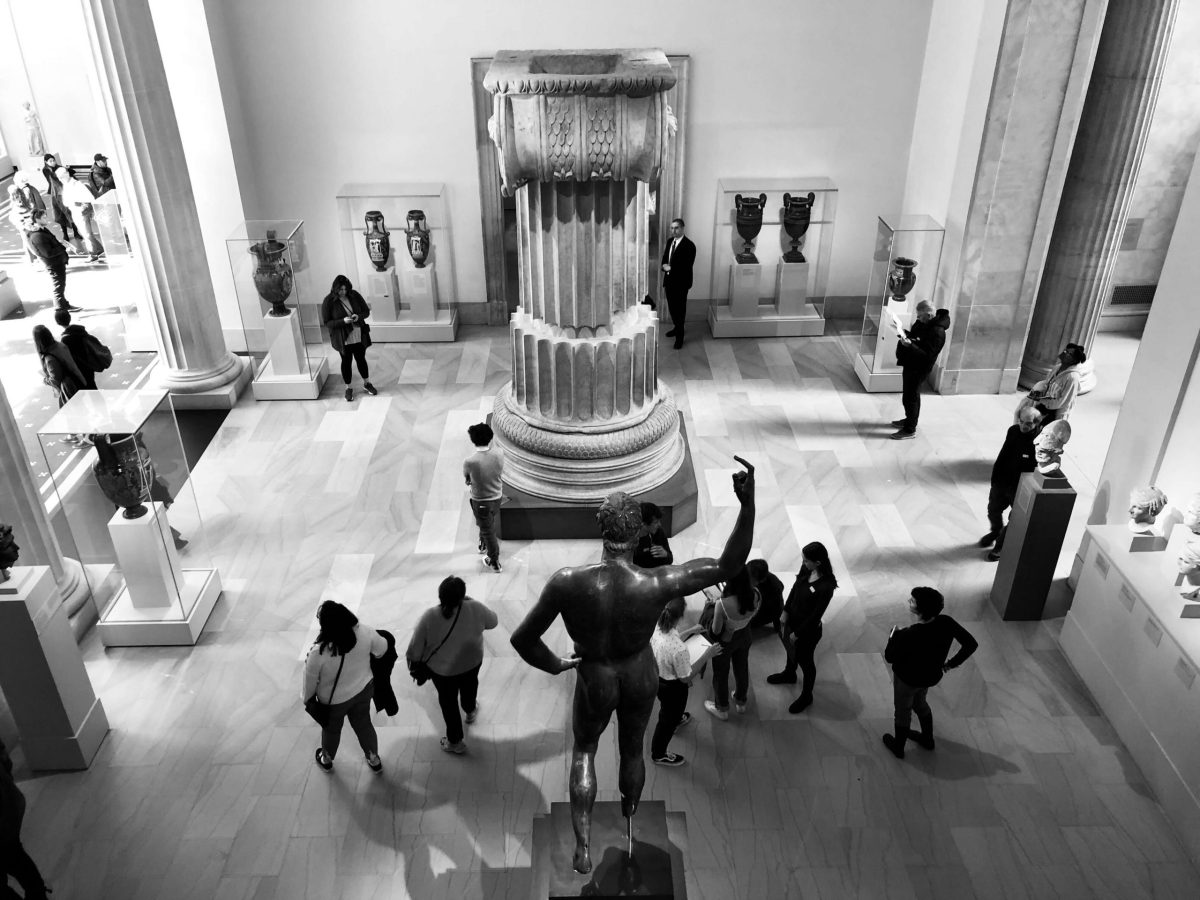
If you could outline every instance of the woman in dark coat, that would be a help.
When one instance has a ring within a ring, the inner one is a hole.
[[[363,297],[354,289],[347,276],[339,274],[333,281],[330,293],[323,300],[321,314],[323,324],[329,330],[331,345],[341,356],[341,373],[345,386],[345,397],[348,402],[354,398],[354,392],[351,385],[352,373],[352,360],[356,362],[358,370],[363,380],[363,388],[369,395],[377,395],[377,391],[368,379],[369,371],[365,351],[371,345],[370,328],[366,320],[370,314],[370,309]]]
[[[33,329],[33,342],[39,358],[44,383],[53,389],[60,409],[76,393],[86,386],[86,379],[76,364],[69,350],[53,336],[52,332],[44,325],[36,325]],[[69,443],[83,443],[87,440],[76,434],[69,434],[64,440]]]
[[[796,684],[798,666],[803,676],[801,695],[788,707],[792,714],[800,713],[812,703],[816,675],[815,650],[822,636],[822,618],[829,605],[837,585],[826,548],[821,542],[811,542],[802,549],[802,566],[784,606],[781,637],[787,656],[786,669],[767,677],[770,684]]]

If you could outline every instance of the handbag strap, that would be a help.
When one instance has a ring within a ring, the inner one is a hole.
[[[461,613],[463,604],[461,602],[456,612],[455,618],[450,628],[442,640],[426,658],[421,662],[427,665],[432,658],[441,648],[446,642],[454,630]]]
[[[337,673],[330,694],[330,700],[328,701],[328,705],[332,705],[335,692],[345,660],[345,653],[341,654],[341,659]],[[319,700],[319,672],[316,689],[314,692],[314,696]]]

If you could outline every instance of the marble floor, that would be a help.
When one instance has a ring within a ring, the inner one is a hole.
[[[507,639],[552,570],[598,557],[593,541],[507,542],[500,576],[481,570],[460,475],[467,425],[482,418],[507,379],[507,331],[467,327],[455,345],[379,345],[370,352],[378,396],[344,402],[336,379],[314,403],[243,401],[230,413],[193,475],[226,589],[197,647],[105,650],[93,634],[83,644],[87,666],[113,727],[89,772],[20,778],[30,802],[25,841],[61,898],[524,898],[529,896],[531,819],[566,796],[570,675],[552,678],[521,663]],[[694,718],[671,745],[689,761],[675,770],[650,766],[645,795],[687,815],[687,884],[691,898],[884,897],[888,898],[1200,897],[1200,880],[1136,766],[1057,648],[1058,622],[1002,623],[985,600],[994,570],[973,543],[983,531],[988,472],[1017,397],[927,397],[917,440],[887,441],[899,397],[863,394],[851,369],[848,337],[727,341],[701,338],[699,326],[681,352],[664,348],[662,374],[686,415],[700,490],[699,521],[671,541],[677,557],[717,554],[736,514],[728,479],[736,452],[758,466],[759,499],[756,550],[790,584],[803,543],[820,538],[830,547],[841,585],[826,620],[815,703],[803,716],[787,714],[793,691],[764,683],[782,662],[779,644],[765,636],[752,648],[750,711],[719,723],[702,712],[709,683],[699,682],[688,703]],[[488,634],[478,723],[468,729],[466,756],[445,755],[434,691],[396,673],[399,716],[376,716],[385,773],[372,775],[348,732],[331,776],[312,764],[318,734],[299,706],[300,662],[320,599],[336,598],[404,643],[442,576],[465,576],[470,593],[498,610],[501,626]],[[932,693],[939,748],[897,761],[879,743],[890,724],[890,684],[880,652],[890,626],[908,621],[904,598],[916,584],[934,584],[981,644],[975,656]],[[1103,336],[1102,390],[1081,399],[1067,465],[1086,511],[1124,378],[1136,342]],[[617,799],[611,732],[598,759],[602,799]],[[565,654],[565,635],[557,624],[547,640]]]

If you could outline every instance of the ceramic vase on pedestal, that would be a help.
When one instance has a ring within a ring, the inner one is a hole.
[[[19,557],[19,547],[14,540],[11,525],[0,525],[0,583],[8,580],[10,576],[9,570],[15,565]]]
[[[97,457],[92,467],[96,480],[105,496],[115,505],[124,508],[123,517],[129,519],[139,518],[147,512],[142,502],[149,498],[150,488],[155,478],[153,463],[145,446],[137,434],[114,438],[98,434],[94,439]]]
[[[888,287],[891,292],[891,302],[903,302],[916,283],[917,278],[914,271],[917,261],[906,257],[896,257],[892,262],[892,267],[888,276]]]
[[[365,215],[365,221],[366,229],[363,233],[365,237],[368,256],[376,271],[385,271],[390,254],[390,233],[386,229],[383,212],[376,210],[370,210]]]
[[[276,232],[268,229],[266,240],[251,245],[247,250],[256,257],[257,265],[252,277],[256,290],[261,298],[272,305],[267,315],[278,317],[288,315],[288,310],[285,301],[290,296],[294,281],[292,268],[284,254],[288,245],[275,239]]]
[[[784,229],[791,242],[790,248],[783,256],[783,261],[789,263],[805,263],[806,259],[800,248],[804,237],[810,225],[813,204],[815,200],[815,192],[810,192],[805,196],[794,196],[784,193],[783,223]]]
[[[424,268],[430,251],[430,233],[423,210],[409,210],[407,217],[407,227],[406,231],[408,248],[416,268]]]
[[[767,195],[763,193],[757,198],[744,197],[739,194],[735,196],[736,215],[735,220],[737,232],[744,242],[743,250],[735,255],[738,264],[757,264],[758,260],[753,251],[753,242],[761,230],[763,214]]]

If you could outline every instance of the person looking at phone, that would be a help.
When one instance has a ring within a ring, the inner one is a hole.
[[[352,284],[347,276],[340,274],[334,278],[330,293],[323,299],[321,315],[322,320],[329,332],[331,345],[341,356],[341,374],[345,387],[345,400],[353,401],[354,391],[351,385],[353,360],[356,364],[363,381],[363,388],[370,396],[379,393],[369,380],[369,370],[366,358],[366,350],[371,344],[370,327],[366,321],[370,314],[370,309],[363,297],[353,289]]]

